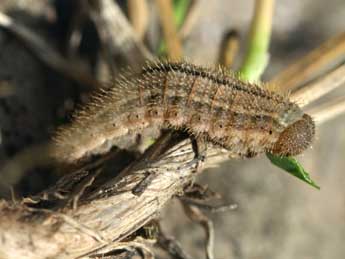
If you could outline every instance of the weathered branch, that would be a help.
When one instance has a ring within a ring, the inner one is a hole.
[[[154,58],[152,55],[140,40],[117,4],[111,0],[103,0],[101,1],[95,1],[95,5],[91,12],[91,16],[95,23],[100,34],[102,41],[112,58],[116,58],[117,55],[127,60],[125,65],[128,65],[134,70],[141,69],[146,61]]]
[[[328,64],[334,62],[338,58],[343,56],[345,52],[345,33],[343,32],[331,38],[313,50],[308,53],[303,57],[299,59],[294,63],[289,66],[281,72],[275,76],[271,82],[282,90],[287,92],[292,91],[302,83],[324,67]]]
[[[151,220],[155,218],[164,205],[174,196],[183,193],[183,187],[193,179],[199,163],[195,158],[195,154],[189,139],[171,147],[172,143],[176,141],[176,134],[164,136],[136,162],[129,174],[125,174],[119,181],[101,187],[90,195],[85,196],[74,209],[70,206],[58,211],[38,208],[37,204],[33,206],[24,201],[18,204],[3,201],[0,205],[0,258],[63,258],[80,258],[92,255],[105,253],[114,249],[120,245],[122,240]],[[154,175],[139,196],[133,194],[133,190],[149,174]],[[219,152],[211,147],[208,152],[210,158]],[[171,148],[162,154],[156,151],[164,151],[167,147]]]

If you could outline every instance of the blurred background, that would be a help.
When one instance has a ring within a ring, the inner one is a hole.
[[[104,40],[112,33],[102,31],[102,24],[97,22],[89,8],[99,11],[98,1],[90,1],[86,8],[83,0],[0,0],[0,11],[5,13],[37,35],[44,44],[74,65],[68,68],[58,63],[56,57],[49,56],[41,57],[34,52],[32,46],[0,26],[0,160],[2,164],[16,156],[18,163],[29,164],[24,174],[0,174],[0,181],[13,183],[16,197],[34,194],[46,188],[58,179],[58,175],[52,170],[45,167],[32,167],[44,155],[40,145],[49,140],[49,136],[58,125],[68,122],[70,114],[78,103],[87,102],[87,93],[97,88],[94,78],[104,82],[116,76],[123,67],[130,66],[138,69],[146,59],[142,46],[152,53],[160,53],[162,34],[159,24],[158,10],[154,1],[146,1],[146,19],[137,21],[130,12],[130,1],[116,1],[122,11],[134,25],[138,37],[145,45],[136,45],[128,53],[107,47]],[[238,204],[238,210],[209,215],[214,221],[216,234],[215,251],[216,258],[257,259],[271,258],[286,259],[295,258],[308,259],[345,258],[345,173],[345,116],[340,116],[317,128],[317,137],[313,147],[298,158],[312,177],[321,187],[320,191],[316,190],[272,165],[265,156],[243,161],[231,160],[201,175],[198,181],[207,185],[213,190],[222,194],[226,202]],[[344,31],[345,21],[345,2],[341,0],[276,0],[270,51],[271,58],[263,79],[268,80],[282,69],[331,37]],[[190,9],[195,17],[182,26],[183,40],[183,54],[189,62],[211,66],[217,62],[222,40],[229,31],[236,30],[239,34],[241,41],[234,68],[238,67],[245,51],[245,42],[254,6],[254,0],[197,0]],[[178,202],[174,199],[161,215],[165,231],[179,240],[183,248],[195,258],[204,258],[204,234],[202,229],[188,220]],[[10,190],[7,185],[0,185],[0,197],[10,198]],[[29,147],[30,162],[25,154],[18,158]]]

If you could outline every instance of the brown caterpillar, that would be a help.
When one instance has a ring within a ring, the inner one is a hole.
[[[229,150],[229,156],[234,157],[251,157],[264,152],[269,152],[279,155],[295,155],[300,153],[310,146],[315,132],[313,120],[286,97],[262,88],[257,85],[241,81],[225,70],[212,70],[185,63],[171,63],[167,62],[147,65],[139,75],[134,75],[122,78],[116,82],[113,88],[94,95],[90,104],[75,113],[73,122],[69,125],[58,129],[54,141],[54,155],[57,159],[67,162],[72,162],[86,156],[97,153],[104,149],[109,149],[111,145],[120,145],[122,136],[139,133],[146,130],[168,128],[185,130],[196,137],[203,137]]]

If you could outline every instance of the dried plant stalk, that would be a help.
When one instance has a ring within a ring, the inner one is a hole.
[[[1,219],[0,228],[0,258],[33,258],[37,259],[56,258],[75,258],[98,253],[102,253],[114,248],[115,244],[123,239],[152,219],[156,217],[161,208],[174,196],[182,192],[182,188],[193,179],[198,163],[193,161],[195,155],[188,139],[170,149],[162,156],[158,156],[152,161],[148,160],[143,166],[121,179],[111,191],[108,187],[106,195],[104,190],[92,200],[85,200],[74,210],[67,207],[63,213],[30,209],[20,204],[16,205],[2,202],[0,206]],[[152,173],[154,177],[140,196],[133,195],[132,190],[148,173]],[[41,213],[46,214],[43,220],[36,216]]]
[[[338,57],[345,55],[345,33],[342,33],[330,39],[294,63],[288,67],[283,71],[273,78],[272,83],[280,88],[284,91],[292,91],[296,87],[302,83],[308,78],[319,70],[324,66],[329,63],[333,61]]]
[[[147,27],[149,20],[149,16],[148,5],[146,0],[129,0],[128,3],[128,8],[129,18],[133,27],[134,30],[141,39],[144,37]]]
[[[327,74],[322,77],[315,82],[306,85],[296,91],[293,92],[290,97],[292,101],[297,101],[301,106],[305,106],[314,101],[320,98],[335,89],[341,86],[345,83],[345,65],[341,65],[341,66]]]
[[[174,21],[172,6],[172,1],[164,0],[156,0],[157,5],[159,8],[159,13],[163,29],[164,37],[166,40],[166,42],[168,50],[169,58],[172,60],[180,60],[182,56],[182,48],[181,44]]]
[[[143,44],[140,40],[117,4],[111,0],[103,0],[101,1],[96,1],[98,6],[94,8],[95,12],[91,12],[91,15],[95,23],[103,41],[112,56],[116,57],[116,54],[121,54],[126,60],[128,65],[135,69],[140,69],[146,60],[154,59],[152,55]]]
[[[227,33],[224,38],[222,44],[220,51],[219,63],[223,66],[229,68],[233,65],[234,61],[239,49],[239,36],[237,32],[233,30]]]
[[[310,115],[314,117],[316,123],[320,125],[344,113],[345,113],[345,97],[343,96],[337,99],[333,100],[332,100],[316,107],[311,108],[306,110]]]

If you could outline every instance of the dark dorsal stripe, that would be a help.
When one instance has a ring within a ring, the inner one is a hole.
[[[156,72],[178,72],[207,79],[217,84],[220,84],[228,86],[236,90],[257,96],[267,99],[273,99],[272,94],[275,98],[280,97],[273,93],[269,93],[258,86],[254,84],[246,85],[242,82],[234,77],[230,78],[224,74],[214,71],[214,74],[208,71],[201,67],[184,63],[164,63],[157,65],[147,66],[142,70],[142,74],[148,74]]]

